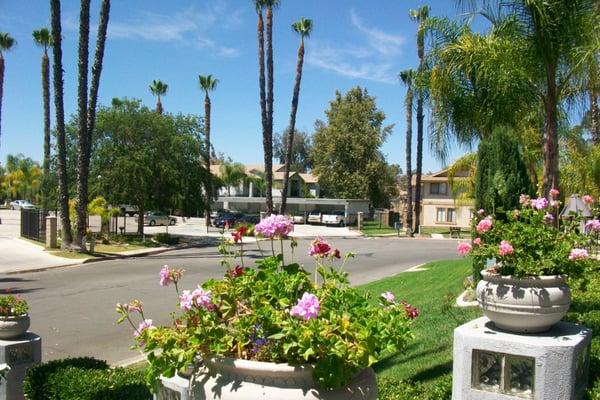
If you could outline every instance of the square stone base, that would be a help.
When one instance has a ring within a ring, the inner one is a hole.
[[[453,389],[452,400],[512,400],[521,399],[546,400],[572,400],[581,399],[587,384],[589,364],[589,348],[591,341],[591,331],[579,325],[566,322],[560,322],[547,332],[535,334],[517,334],[498,330],[489,319],[482,317],[469,322],[455,329],[454,334]]]
[[[22,389],[22,385],[26,369],[41,362],[41,337],[31,332],[26,332],[24,335],[14,340],[0,340],[0,364],[6,363],[11,369],[4,380],[0,381],[0,400],[19,400],[24,399]]]

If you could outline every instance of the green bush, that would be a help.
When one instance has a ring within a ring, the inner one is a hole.
[[[597,380],[594,385],[587,390],[585,398],[587,400],[600,400],[600,380]]]
[[[378,378],[378,400],[451,400],[452,394],[452,376],[449,374],[443,376],[434,383],[429,385],[418,382],[405,381],[386,377]]]
[[[27,370],[23,386],[24,393],[29,400],[108,400],[118,399],[139,400],[148,400],[151,395],[145,384],[143,371],[136,371],[122,368],[110,369],[106,362],[90,358],[76,358],[52,361]]]
[[[168,245],[175,245],[179,244],[179,237],[170,235],[171,234],[165,233],[159,233],[154,236],[154,239],[160,243]]]
[[[27,369],[23,385],[23,391],[29,400],[44,400],[48,398],[47,394],[50,390],[49,381],[50,377],[60,371],[70,368],[75,368],[80,371],[87,370],[105,370],[109,368],[108,364],[104,361],[82,356],[81,358],[69,358],[52,361]]]

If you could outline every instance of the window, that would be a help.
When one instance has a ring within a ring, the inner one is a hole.
[[[484,391],[500,393],[513,397],[526,398],[534,398],[535,368],[535,358],[500,353],[478,350],[473,350],[472,355],[472,380],[471,387]]]
[[[436,222],[439,223],[455,223],[456,221],[456,212],[454,208],[437,208],[436,211]]]
[[[430,194],[447,194],[447,183],[431,183],[430,186]]]

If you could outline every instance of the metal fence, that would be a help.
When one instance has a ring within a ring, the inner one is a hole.
[[[30,209],[21,209],[21,236],[33,240],[45,243],[46,239],[46,218],[47,214],[44,210]]]

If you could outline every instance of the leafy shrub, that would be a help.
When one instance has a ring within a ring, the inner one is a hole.
[[[0,316],[19,316],[27,314],[29,308],[27,303],[24,299],[19,296],[8,295],[6,296],[0,296]]]
[[[600,380],[597,380],[594,385],[587,390],[585,398],[587,400],[600,400]]]
[[[50,378],[55,374],[63,370],[70,368],[75,368],[79,371],[92,370],[107,370],[109,367],[105,361],[87,357],[81,357],[79,358],[69,358],[52,361],[27,369],[23,385],[23,391],[29,400],[44,400],[48,398],[47,395],[51,389],[49,382]]]
[[[159,233],[154,236],[154,239],[160,243],[168,245],[175,245],[179,244],[179,237],[170,235],[171,234],[165,233]]]
[[[90,369],[86,370],[70,367],[61,370],[50,376],[48,382],[49,390],[46,395],[48,400],[111,400],[116,399],[139,400],[148,400],[151,395],[149,390],[145,384],[145,378],[142,371],[135,371],[122,368],[102,370]]]
[[[405,381],[386,377],[378,379],[378,400],[450,400],[452,396],[452,376],[449,374],[443,376],[433,384],[427,385],[419,382]]]

